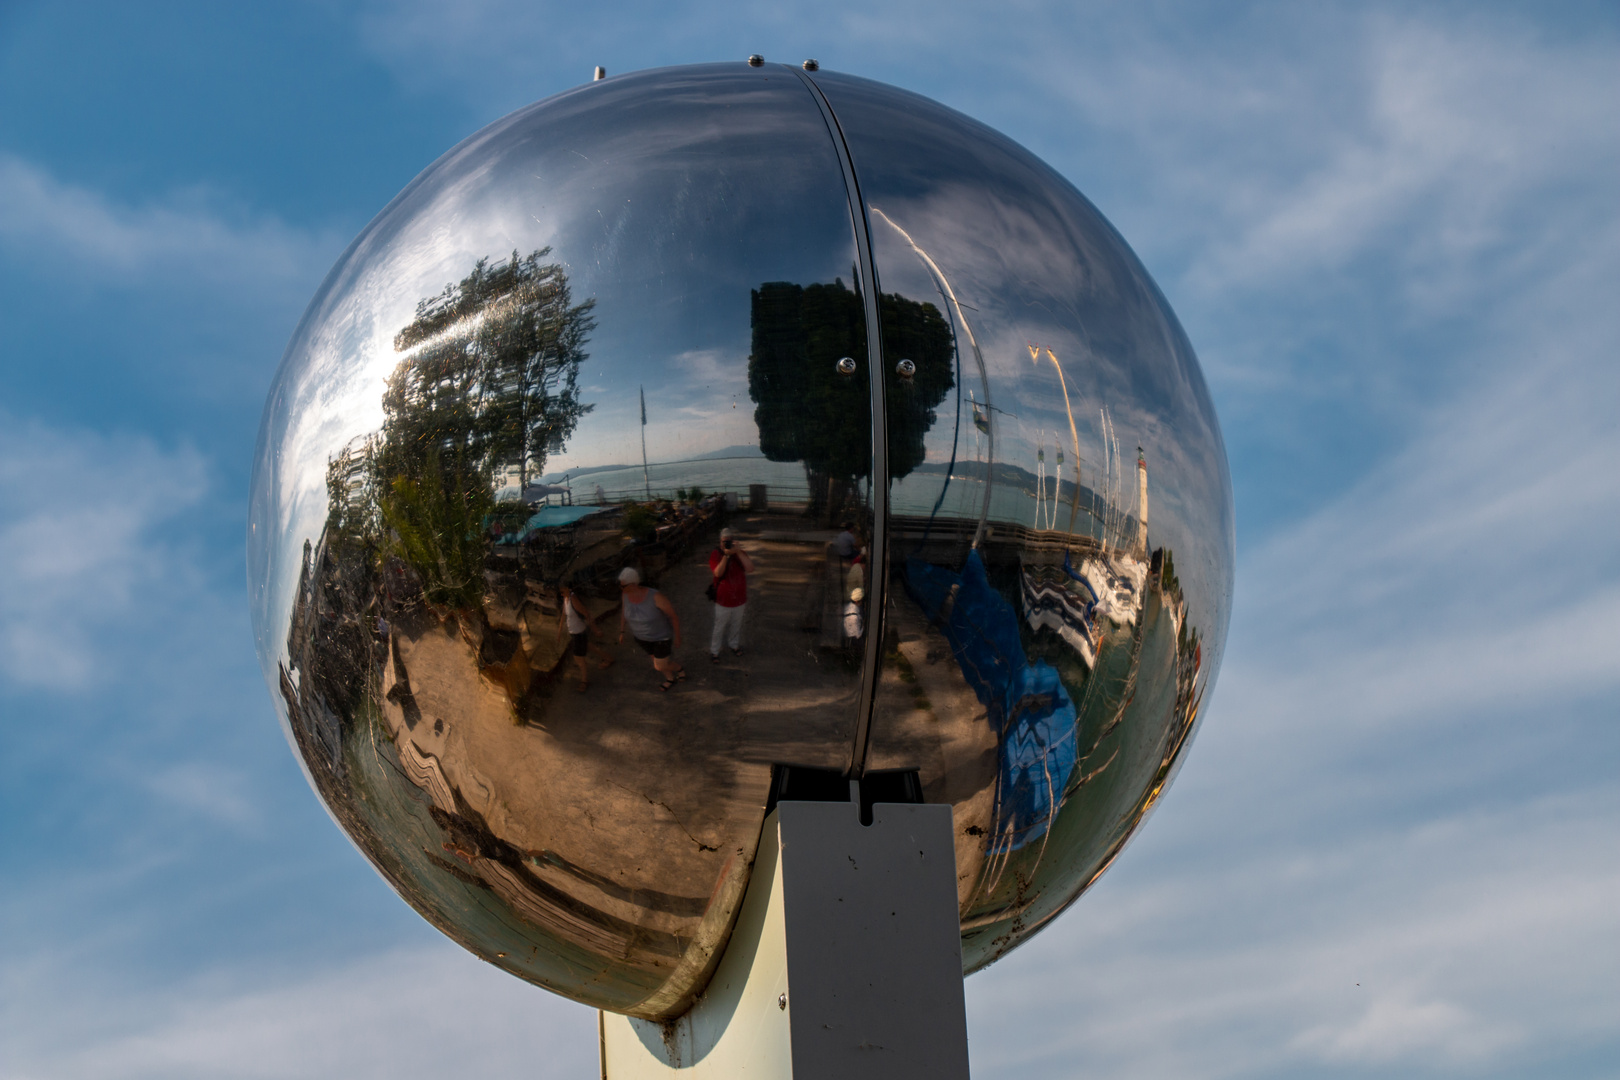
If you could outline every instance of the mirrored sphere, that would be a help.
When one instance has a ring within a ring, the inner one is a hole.
[[[739,61],[600,79],[519,111],[473,135],[423,172],[352,242],[315,297],[291,341],[265,408],[253,480],[248,569],[258,651],[290,741],[329,813],[404,900],[449,936],[510,973],[590,1005],[658,1020],[682,1013],[702,990],[729,935],[773,799],[823,797],[928,801],[953,806],[965,968],[980,969],[1039,930],[1103,872],[1159,799],[1184,754],[1219,664],[1230,608],[1234,539],[1230,485],[1219,427],[1194,354],[1169,307],[1122,238],[1068,182],[1006,137],[925,98],[845,74]]]

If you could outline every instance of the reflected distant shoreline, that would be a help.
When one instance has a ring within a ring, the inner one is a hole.
[[[731,492],[746,502],[751,486],[765,484],[772,504],[799,504],[808,501],[809,490],[802,467],[796,463],[771,462],[761,456],[705,456],[648,464],[645,479],[641,465],[610,465],[547,473],[544,483],[570,482],[573,503],[593,503],[599,486],[607,503],[645,500],[648,482],[654,498],[676,498],[680,490],[695,484],[706,493]],[[1012,464],[996,463],[988,521],[998,523],[1028,524],[1034,511],[1038,480],[1035,474]],[[910,475],[891,484],[889,501],[891,515],[930,517],[945,480],[945,463],[922,463]],[[949,502],[958,508],[953,515],[977,518],[982,502],[984,463],[958,460],[950,476]],[[1081,516],[1076,522],[1075,535],[1100,539],[1106,505],[1102,495],[1083,485],[1078,502]],[[1046,497],[1067,504],[1074,498],[1074,483],[1046,478]],[[1135,532],[1136,517],[1127,514],[1121,518],[1125,535]]]
[[[680,465],[719,460],[744,460],[757,461],[765,458],[757,447],[731,446],[713,452],[700,454],[687,458],[648,462],[649,467]],[[607,465],[585,466],[548,472],[538,482],[546,484],[558,484],[568,479],[605,472],[634,469],[640,469],[642,465],[629,463],[616,463]]]

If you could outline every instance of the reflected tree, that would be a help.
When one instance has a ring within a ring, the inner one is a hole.
[[[418,304],[415,319],[395,336],[395,348],[405,356],[389,380],[384,397],[384,474],[412,475],[435,449],[445,469],[478,472],[491,477],[500,468],[516,467],[521,484],[542,471],[547,454],[557,452],[591,406],[580,401],[576,379],[593,321],[594,299],[574,306],[565,270],[558,264],[544,262],[548,248],[492,266],[482,258],[464,279]]]
[[[574,305],[566,273],[543,249],[498,263],[481,258],[466,277],[418,303],[414,319],[397,334],[393,344],[402,357],[384,388],[382,430],[334,456],[328,469],[329,536],[372,540],[411,566],[422,579],[424,600],[448,608],[476,607],[483,592],[484,521],[491,510],[496,477],[515,468],[520,485],[543,472],[547,456],[559,451],[592,405],[580,401],[577,377],[593,322],[593,299]]]
[[[904,478],[925,461],[925,436],[937,420],[936,410],[954,385],[954,338],[946,321],[934,304],[909,300],[895,294],[881,294],[880,317],[885,358],[887,440],[891,481]],[[896,371],[897,362],[909,358],[916,365],[913,377],[903,378]]]
[[[863,362],[866,356],[865,312],[859,295],[837,280],[829,284],[766,283],[751,292],[751,342],[749,385],[762,452],[770,461],[803,461],[815,516],[836,513],[844,490],[871,472],[871,412],[867,380],[838,374],[837,361],[847,355]],[[890,480],[905,477],[925,459],[924,436],[935,421],[937,407],[954,384],[951,330],[935,306],[884,293],[879,300],[886,359],[911,359],[917,367],[912,378],[903,378],[885,364]]]

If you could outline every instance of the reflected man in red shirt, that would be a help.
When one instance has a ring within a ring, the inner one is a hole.
[[[734,655],[742,654],[741,635],[747,599],[747,574],[753,571],[754,565],[750,557],[735,541],[731,528],[722,528],[720,535],[720,545],[710,553],[709,564],[714,583],[714,621],[710,650],[712,662],[718,662],[722,646],[729,647]]]

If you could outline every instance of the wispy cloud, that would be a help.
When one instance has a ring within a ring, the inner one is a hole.
[[[148,284],[145,278],[128,276],[158,271],[187,273],[199,280],[236,283],[243,280],[304,282],[325,269],[335,251],[335,237],[299,230],[269,215],[249,213],[202,189],[176,192],[161,201],[121,202],[100,191],[61,180],[39,165],[14,155],[0,153],[0,239],[9,258],[64,267],[103,283],[120,281],[135,286]]]
[[[247,796],[248,779],[240,770],[214,763],[185,762],[163,768],[144,778],[148,790],[161,799],[183,809],[196,812],[223,824],[236,827],[256,827],[263,822],[258,805]]]
[[[1600,178],[1620,167],[1620,138],[1615,137],[1620,80],[1610,47],[1528,42],[1509,28],[1443,28],[1423,21],[1374,18],[1366,29],[1359,64],[1364,86],[1337,124],[1293,142],[1298,172],[1272,175],[1283,182],[1258,199],[1241,185],[1218,189],[1238,228],[1232,241],[1214,244],[1191,273],[1202,290],[1221,292],[1306,271],[1334,271],[1368,253],[1401,267],[1407,297],[1429,313],[1479,301],[1479,288],[1499,285],[1500,274],[1531,273],[1555,263],[1586,238],[1573,228],[1605,188]],[[1290,80],[1279,80],[1272,93],[1285,93]]]
[[[1411,826],[1369,829],[1330,851],[1294,835],[1267,848],[1243,850],[1240,844],[1190,851],[1181,836],[1147,836],[1096,892],[1028,948],[968,982],[977,1076],[1214,1077],[1317,1075],[1524,1075],[1525,1064],[1612,1043],[1615,994],[1605,958],[1620,941],[1620,918],[1606,900],[1620,884],[1620,860],[1590,858],[1609,831],[1616,800],[1583,793],[1487,813],[1460,814]],[[1199,781],[1200,785],[1256,785],[1256,776],[1232,773]],[[1259,797],[1246,802],[1247,814],[1288,812]],[[1244,826],[1242,815],[1228,814],[1217,823],[1221,832]]]
[[[1524,26],[1335,13],[1320,20],[1336,29],[1293,51],[1259,32],[1223,56],[1139,24],[1113,50],[1058,64],[1071,43],[1055,35],[1029,68],[1091,125],[1085,146],[1138,183],[1106,207],[1170,274],[1166,284],[1201,334],[1228,423],[1269,425],[1326,395],[1338,414],[1381,413],[1385,437],[1348,439],[1355,455],[1294,520],[1276,521],[1243,557],[1228,668],[1179,786],[1111,876],[1040,940],[969,983],[979,1075],[1222,1076],[1424,1074],[1520,1075],[1527,1066],[1614,1048],[1617,997],[1603,957],[1620,945],[1620,922],[1607,901],[1620,879],[1612,842],[1615,791],[1594,760],[1613,759],[1600,715],[1620,684],[1620,564],[1606,538],[1620,534],[1620,429],[1613,423],[1620,324],[1608,295],[1620,274],[1620,219],[1610,189],[1620,150],[1613,42],[1549,40]],[[1237,467],[1239,490],[1265,490],[1268,466],[1255,458]],[[1291,430],[1277,450],[1305,454],[1321,432]],[[1343,340],[1306,363],[1312,337]]]
[[[19,319],[10,347],[18,354],[16,376],[25,385],[49,382],[33,365],[66,364],[81,372],[85,407],[106,417],[110,402],[130,396],[155,403],[207,402],[209,409],[187,417],[187,429],[211,442],[210,422],[236,423],[257,412],[268,377],[300,312],[345,241],[330,229],[304,227],[205,186],[134,196],[69,181],[52,169],[0,149],[0,268],[10,275]],[[67,333],[33,322],[32,311],[48,313]],[[91,325],[98,329],[94,339],[83,336]]]
[[[492,1076],[580,1077],[594,1074],[596,1053],[594,1011],[556,999],[444,945],[403,949],[294,975],[264,973],[247,980],[239,974],[226,983],[208,979],[154,993],[118,994],[110,1001],[88,1000],[84,984],[65,985],[46,970],[32,973],[39,981],[28,1003],[13,997],[35,1020],[29,1027],[9,1025],[6,1073],[17,1080],[72,1076],[78,1080],[180,1080],[208,1078],[348,1077],[365,1078]]]
[[[120,652],[109,638],[150,633],[142,624],[143,606],[186,577],[183,559],[172,543],[160,537],[160,528],[204,496],[208,472],[198,454],[185,448],[166,450],[147,438],[60,430],[5,418],[0,429],[0,674],[21,686],[80,691],[116,675]]]

